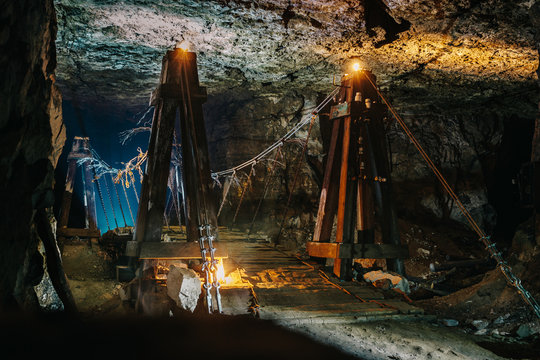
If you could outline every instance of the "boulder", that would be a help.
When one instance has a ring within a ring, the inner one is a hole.
[[[363,275],[364,280],[371,283],[375,286],[380,287],[384,289],[391,288],[400,290],[408,295],[410,292],[410,287],[407,279],[397,274],[376,270],[378,271],[370,271]]]
[[[174,300],[177,305],[182,309],[192,312],[195,310],[199,298],[201,294],[201,282],[199,277],[195,271],[191,269],[182,268],[172,265],[171,266],[167,278],[166,284],[167,286],[167,293],[170,298]]]

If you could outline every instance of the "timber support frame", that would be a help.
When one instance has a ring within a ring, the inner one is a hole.
[[[388,269],[404,275],[403,258],[408,257],[408,249],[401,245],[398,228],[390,174],[391,170],[384,122],[387,110],[380,101],[377,92],[369,82],[376,83],[375,76],[368,70],[360,70],[341,78],[341,90],[329,112],[331,135],[329,141],[323,180],[313,240],[307,243],[307,250],[311,256],[333,259],[333,271],[336,276],[348,280],[352,278],[352,267],[354,258],[386,259]],[[380,231],[383,243],[375,244],[375,231]],[[335,238],[331,239],[335,217],[336,227]]]
[[[97,225],[97,217],[95,201],[95,193],[93,184],[94,178],[88,162],[83,160],[92,158],[88,137],[80,137],[76,136],[73,141],[72,148],[68,156],[68,166],[64,194],[63,194],[59,220],[57,226],[57,236],[61,244],[63,239],[76,236],[79,237],[90,238],[91,240],[98,239],[101,235]],[[83,193],[85,216],[85,228],[68,228],[68,224],[72,201],[74,188],[75,178],[78,166],[82,167]]]

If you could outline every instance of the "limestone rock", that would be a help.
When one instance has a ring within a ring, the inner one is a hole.
[[[191,269],[182,268],[172,265],[167,276],[167,293],[170,298],[174,300],[179,307],[185,310],[192,312],[195,310],[198,300],[201,294],[201,282],[196,272]]]

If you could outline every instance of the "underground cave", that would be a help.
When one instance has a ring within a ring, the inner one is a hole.
[[[539,86],[540,0],[464,0],[138,0],[4,0],[0,17],[0,63],[2,67],[0,108],[0,312],[2,354],[26,358],[50,354],[53,358],[190,357],[249,359],[540,359],[540,220],[535,217],[540,204],[540,91]]]

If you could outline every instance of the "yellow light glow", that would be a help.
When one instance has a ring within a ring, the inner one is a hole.
[[[354,71],[356,71],[360,70],[361,66],[359,62],[354,62],[352,66]]]
[[[225,273],[222,259],[218,259],[217,269],[216,274],[217,278],[220,283],[225,283],[226,281]]]
[[[225,272],[223,264],[223,259],[219,258],[217,259],[216,270],[216,276],[218,281],[221,285],[233,283],[233,279],[229,276],[225,276]],[[215,281],[214,280],[213,277],[213,273],[211,273],[211,282]],[[210,261],[210,259],[207,260]]]
[[[193,48],[193,44],[190,42],[186,40],[182,40],[184,41],[178,42],[176,43],[175,47],[176,49],[180,49],[186,52],[191,51],[189,50]]]

